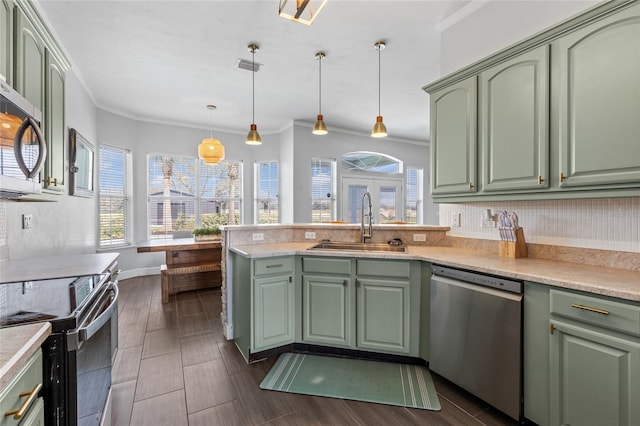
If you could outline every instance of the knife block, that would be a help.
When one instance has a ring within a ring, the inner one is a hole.
[[[516,258],[522,258],[528,256],[526,243],[524,237],[524,233],[522,227],[515,230],[516,241],[499,241],[499,257]]]

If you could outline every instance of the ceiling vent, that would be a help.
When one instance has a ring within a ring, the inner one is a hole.
[[[238,62],[238,68],[255,72],[259,71],[262,65],[263,64],[257,63],[252,63],[252,61],[245,60],[243,59],[239,59]]]

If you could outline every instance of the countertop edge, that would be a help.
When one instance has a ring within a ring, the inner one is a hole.
[[[251,259],[293,255],[347,257],[412,260],[418,260],[487,273],[557,287],[617,298],[640,303],[640,272],[614,268],[534,258],[510,259],[487,253],[461,248],[430,246],[408,246],[408,253],[367,252],[320,250],[307,250],[314,242],[295,242],[291,243],[281,243],[233,246],[228,250]]]
[[[19,340],[20,347],[10,348],[15,351],[0,367],[0,389],[3,389],[6,385],[15,375],[36,351],[51,333],[51,324],[46,322],[6,328],[0,330],[0,342],[8,338],[2,334],[15,333],[27,333],[30,335],[26,339],[14,338]],[[3,345],[8,344],[3,341]]]

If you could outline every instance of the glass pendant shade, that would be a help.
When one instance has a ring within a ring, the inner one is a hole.
[[[317,120],[313,129],[312,133],[316,135],[326,135],[328,132],[325,124],[323,120],[323,116],[322,114],[318,114],[317,116]]]
[[[251,124],[250,128],[250,132],[248,134],[245,142],[249,145],[258,145],[262,144],[262,141],[260,136],[257,130],[257,125],[255,124]]]
[[[224,147],[219,140],[211,138],[204,138],[198,148],[198,154],[199,158],[203,160],[207,164],[219,164],[221,160],[225,159],[225,151]]]
[[[383,122],[383,117],[381,116],[377,116],[375,125],[374,126],[372,130],[371,136],[375,138],[380,138],[385,137],[388,135],[386,127]]]

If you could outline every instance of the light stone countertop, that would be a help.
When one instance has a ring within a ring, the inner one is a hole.
[[[577,290],[640,302],[640,272],[629,270],[533,258],[524,258],[514,259],[501,257],[487,253],[460,248],[428,246],[408,246],[408,253],[364,252],[324,250],[306,250],[317,242],[293,242],[234,246],[229,250],[249,258],[261,258],[288,255],[296,255],[346,257],[359,257],[389,259],[419,260],[491,274],[545,284],[552,286]]]
[[[4,387],[36,351],[51,333],[51,324],[48,322],[43,323],[36,323],[4,328],[0,329],[0,390]]]

